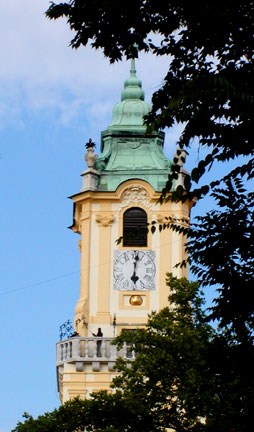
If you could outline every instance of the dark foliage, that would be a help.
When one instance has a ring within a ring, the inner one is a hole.
[[[254,328],[254,291],[253,287],[254,277],[254,201],[252,192],[247,193],[243,186],[242,181],[237,178],[233,181],[227,178],[223,187],[215,188],[212,195],[219,206],[219,210],[213,210],[202,217],[197,217],[198,223],[192,226],[189,235],[189,243],[187,248],[192,262],[191,268],[194,274],[201,279],[204,286],[218,285],[219,294],[211,317],[218,319],[222,326],[231,324],[244,341],[244,336],[249,337],[249,330]]]
[[[220,187],[215,187],[211,195],[217,205],[217,210],[212,210],[204,216],[196,217],[196,222],[188,226],[185,220],[168,219],[168,223],[159,226],[159,230],[170,229],[187,236],[186,249],[189,257],[178,266],[185,266],[189,264],[192,271],[204,287],[216,287],[219,295],[214,299],[209,318],[218,321],[221,328],[227,327],[227,331],[233,330],[238,336],[239,340],[252,339],[254,326],[254,292],[253,288],[254,276],[254,228],[253,224],[254,218],[254,193],[244,190],[242,179],[226,177]]]

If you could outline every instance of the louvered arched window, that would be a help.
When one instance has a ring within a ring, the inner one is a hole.
[[[123,246],[127,246],[138,247],[147,246],[147,216],[146,212],[142,209],[138,207],[133,207],[127,210],[126,210],[123,216]]]

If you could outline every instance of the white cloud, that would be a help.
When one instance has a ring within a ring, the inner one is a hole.
[[[50,110],[55,109],[58,113],[57,117],[58,121],[68,124],[83,108],[86,112],[86,106],[90,106],[90,120],[96,123],[96,120],[100,115],[111,118],[112,105],[120,99],[120,93],[124,80],[128,75],[129,66],[124,62],[110,65],[108,60],[104,58],[103,54],[88,47],[73,51],[68,45],[72,37],[65,20],[50,21],[46,19],[44,14],[49,4],[49,0],[23,0],[19,2],[15,0],[0,0],[1,15],[0,19],[1,37],[0,56],[1,60],[0,77],[0,95],[1,99],[0,118],[0,125],[6,122],[20,122],[19,115],[23,108],[35,110],[45,109]],[[138,76],[142,79],[148,102],[153,91],[158,88],[167,69],[168,60],[146,55],[137,63]]]

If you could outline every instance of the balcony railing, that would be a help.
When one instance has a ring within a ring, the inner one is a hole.
[[[81,362],[89,363],[94,362],[115,362],[118,357],[121,357],[125,359],[134,360],[135,358],[135,354],[133,350],[125,343],[120,351],[117,350],[115,345],[110,344],[114,338],[96,337],[89,338],[83,337],[74,337],[57,343],[57,366],[63,365],[64,363]]]

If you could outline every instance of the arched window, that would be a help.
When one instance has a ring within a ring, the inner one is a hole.
[[[146,212],[142,209],[137,207],[133,207],[127,210],[126,210],[123,216],[123,246],[129,246],[138,247],[147,246],[147,216]]]

